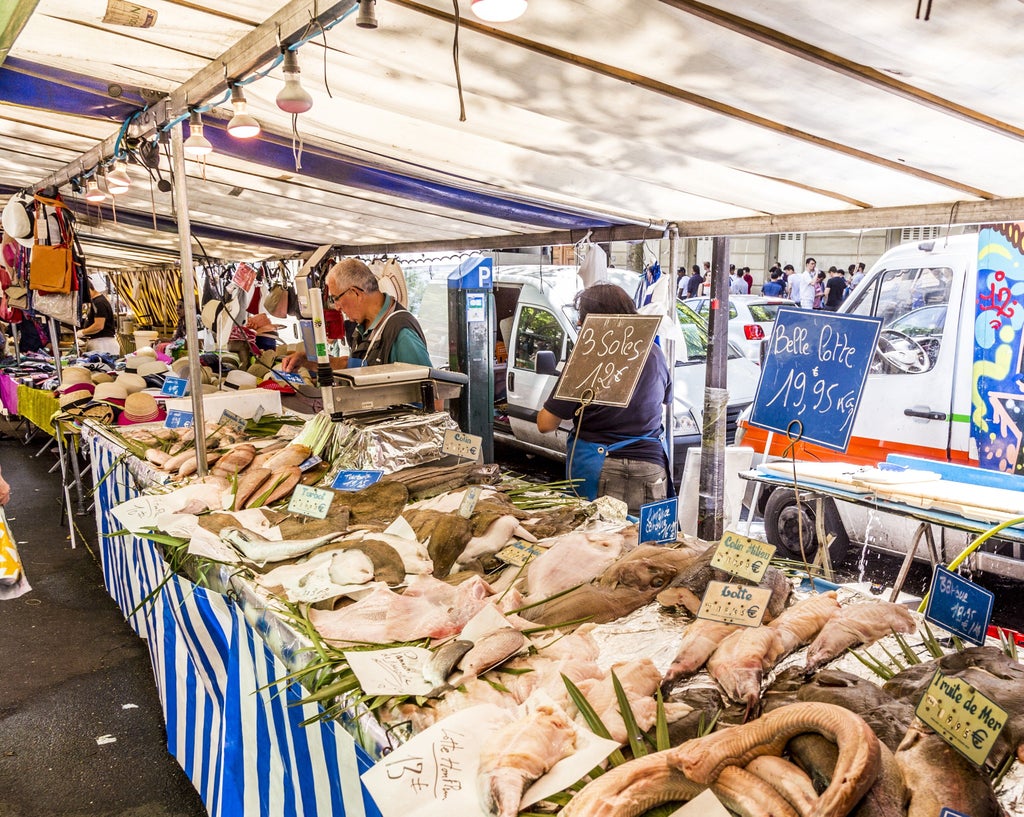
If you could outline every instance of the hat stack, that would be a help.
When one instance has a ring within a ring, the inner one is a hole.
[[[168,367],[164,362],[154,359],[143,362],[138,368],[137,375],[144,379],[148,387],[158,389],[162,387],[166,376],[169,371]]]
[[[269,376],[271,369],[262,363],[260,362],[254,362],[246,371],[261,381],[268,376]]]
[[[93,372],[92,379],[93,384],[107,383],[114,382],[114,376],[108,372],[98,371],[100,372]]]
[[[246,371],[237,369],[228,372],[220,387],[225,390],[245,390],[257,388],[258,382],[257,377]]]
[[[125,389],[126,395],[142,391],[148,387],[146,380],[138,374],[126,371],[118,375],[113,384]]]
[[[81,407],[93,399],[94,391],[93,383],[79,382],[63,386],[58,390],[60,410],[64,412],[69,412],[73,409]]]
[[[92,382],[92,372],[83,367],[73,366],[62,368],[60,385],[57,390],[60,391],[71,385]]]
[[[166,420],[166,411],[160,407],[155,398],[150,394],[143,392],[128,394],[123,410],[117,420],[117,425],[129,425],[161,421]]]
[[[125,386],[122,383],[116,382],[98,384],[95,388],[93,396],[93,402],[109,404],[119,409],[123,408],[126,400],[129,394]]]

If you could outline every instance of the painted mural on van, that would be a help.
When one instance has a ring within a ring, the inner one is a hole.
[[[971,433],[977,445],[980,467],[1024,475],[1024,362],[1022,358],[1024,327],[1024,223],[985,225],[978,234],[978,266],[972,383]]]

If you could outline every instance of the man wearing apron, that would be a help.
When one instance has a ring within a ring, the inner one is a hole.
[[[328,305],[341,311],[356,324],[350,339],[350,355],[330,359],[331,369],[350,368],[399,362],[427,366],[431,366],[423,332],[416,318],[390,295],[380,291],[377,280],[370,268],[359,259],[347,258],[332,267],[325,277]],[[281,367],[286,372],[293,371],[300,366],[315,368],[317,362],[306,359],[305,350],[299,350],[283,359]]]

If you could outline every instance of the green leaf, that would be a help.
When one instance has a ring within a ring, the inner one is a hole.
[[[638,758],[647,755],[647,749],[645,745],[639,738],[641,731],[638,726],[627,696],[621,684],[613,670],[610,674],[620,713],[626,729],[630,748],[634,758]]]
[[[560,674],[568,691],[569,696],[591,730],[600,737],[611,739],[610,733],[592,706],[579,689],[565,674]],[[620,750],[616,749],[609,757],[610,762],[614,767],[626,762]]]
[[[656,698],[657,704],[655,730],[655,745],[657,751],[663,751],[671,748],[667,719],[662,693],[660,687],[656,692]]]

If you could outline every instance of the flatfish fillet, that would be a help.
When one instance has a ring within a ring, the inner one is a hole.
[[[515,817],[519,813],[522,794],[531,783],[541,777],[559,761],[573,752],[575,748],[576,733],[572,721],[562,709],[552,704],[542,704],[529,714],[501,728],[488,739],[481,753],[477,779],[481,802],[487,814],[497,817]]]

